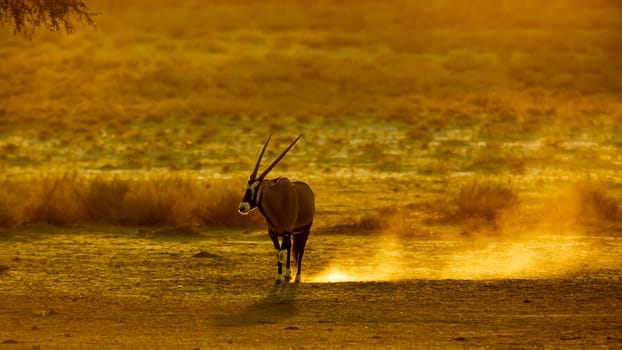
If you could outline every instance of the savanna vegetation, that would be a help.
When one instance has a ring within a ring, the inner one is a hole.
[[[617,0],[537,2],[479,0],[467,3],[451,0],[428,2],[379,1],[252,1],[116,2],[95,0],[87,2],[50,2],[70,5],[74,26],[39,15],[19,15],[12,24],[3,10],[0,40],[0,170],[1,174],[0,225],[12,227],[28,223],[75,224],[231,226],[250,227],[259,221],[237,216],[236,210],[244,181],[267,134],[275,134],[268,158],[299,132],[304,138],[272,174],[307,180],[318,193],[318,228],[375,231],[390,227],[413,233],[430,232],[425,225],[463,225],[470,230],[483,226],[504,227],[498,223],[508,217],[538,221],[561,201],[577,203],[556,217],[563,221],[619,223],[622,112],[622,8]],[[22,36],[24,22],[73,29],[72,34],[41,30]]]
[[[86,223],[92,223],[139,226],[168,226],[181,227],[191,231],[195,226],[230,227],[242,228],[257,226],[258,220],[256,215],[240,217],[234,209],[239,203],[239,189],[233,182],[224,180],[202,183],[193,177],[177,175],[151,175],[147,177],[139,177],[92,175],[80,174],[74,171],[56,175],[46,174],[40,177],[25,179],[6,179],[2,181],[3,195],[0,201],[0,224],[7,226],[28,223],[45,223],[65,226]]]

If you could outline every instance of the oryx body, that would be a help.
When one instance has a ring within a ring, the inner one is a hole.
[[[264,178],[269,171],[276,165],[298,140],[300,136],[258,177],[256,175],[262,157],[270,138],[265,142],[254,170],[247,184],[245,195],[240,204],[239,209],[240,213],[245,214],[257,207],[266,220],[270,237],[277,252],[278,270],[275,281],[280,282],[284,280],[289,281],[291,277],[290,259],[292,247],[291,237],[293,240],[293,247],[294,259],[297,265],[296,282],[301,281],[301,263],[306,243],[313,221],[315,210],[314,194],[308,184],[298,181],[293,182],[283,177],[270,180]],[[283,275],[282,266],[286,264],[285,276]],[[281,236],[283,243],[278,243]]]

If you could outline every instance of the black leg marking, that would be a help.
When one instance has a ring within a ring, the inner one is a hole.
[[[278,235],[275,233],[271,231],[270,230],[269,235],[272,241],[274,246],[277,251],[280,250],[279,240],[278,239]]]
[[[304,251],[309,234],[312,223],[311,223],[306,226],[301,228],[299,233],[295,234],[294,237],[293,249],[294,257],[297,269],[295,281],[300,283],[301,279],[301,272],[302,260],[304,253]]]
[[[279,243],[278,235],[274,232],[270,231],[269,234],[274,246],[276,250],[277,264],[277,273],[278,275],[282,275],[282,263],[281,263],[279,258],[279,254],[281,247]],[[281,282],[277,280],[277,283]]]
[[[286,271],[291,269],[290,263],[291,249],[291,235],[290,233],[286,233],[283,238],[283,240],[281,248],[287,250],[286,261]],[[292,277],[286,275],[284,280],[288,281]]]

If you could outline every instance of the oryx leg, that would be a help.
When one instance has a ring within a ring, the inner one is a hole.
[[[296,259],[297,263],[297,271],[295,279],[295,282],[299,283],[300,281],[301,283],[301,266],[302,258],[304,254],[304,250],[303,250],[299,252],[298,251],[298,255]]]
[[[311,226],[310,224],[306,229],[298,234],[294,238],[294,258],[297,266],[297,270],[295,280],[297,283],[301,282],[301,273],[302,261],[306,244],[309,234],[309,230]]]
[[[275,278],[275,280],[278,284],[284,280],[282,272],[282,265],[284,258],[284,254],[282,254],[281,245],[280,247],[278,236],[277,234],[271,231],[269,233],[277,254],[277,274]]]
[[[286,267],[284,279],[289,282],[291,279],[291,268],[290,264],[291,250],[291,235],[290,233],[286,233],[283,238],[279,257],[280,259],[281,257],[281,253],[286,253]],[[282,254],[284,257],[285,255],[285,254]],[[283,261],[280,262],[283,263]]]

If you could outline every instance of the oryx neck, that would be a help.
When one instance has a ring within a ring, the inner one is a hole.
[[[255,202],[259,208],[261,204],[262,187],[265,180],[263,179],[261,180],[260,180],[256,190],[255,201]]]
[[[257,189],[256,192],[256,202],[255,200],[256,206],[264,217],[269,225],[269,226],[273,226],[273,225],[270,219],[264,210],[262,204],[262,189],[263,185],[266,180],[262,180],[259,184]]]

